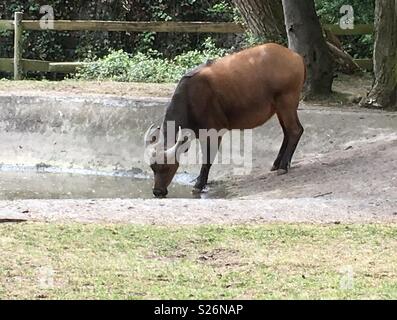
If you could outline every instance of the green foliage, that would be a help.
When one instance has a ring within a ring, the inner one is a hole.
[[[339,13],[342,6],[347,4],[352,6],[354,10],[355,24],[370,24],[374,22],[375,0],[334,0],[330,1],[324,0],[315,0],[317,11],[322,23],[327,24],[338,24],[343,14]],[[373,52],[374,40],[372,36],[368,35],[362,36],[349,36],[341,38],[341,40],[345,50],[355,58],[367,58],[372,56]]]
[[[243,38],[241,42],[240,42],[238,46],[244,49],[246,48],[250,48],[254,46],[261,45],[261,44],[269,42],[269,40],[264,37],[254,35],[251,31],[247,31],[243,36]],[[284,38],[280,37],[278,41],[278,43],[287,47],[288,47],[288,42],[286,37]]]
[[[334,0],[330,1],[324,0],[315,0],[317,11],[323,23],[337,24],[339,21],[342,14],[340,14],[340,8],[344,5],[351,5],[354,9],[355,22],[364,24],[369,23],[373,23],[374,19],[375,0]]]
[[[45,1],[37,0],[5,0],[0,2],[0,19],[13,19],[14,11],[24,11],[24,19],[41,19],[40,9],[41,5],[50,5],[54,8],[55,19],[74,20],[99,20],[134,21],[233,21],[235,11],[231,5],[232,0],[94,0],[85,1],[77,0],[49,0]],[[145,52],[150,49],[158,50],[163,53],[166,57],[171,58],[184,52],[196,49],[209,35],[204,34],[162,33],[90,32],[74,32],[24,31],[24,58],[33,59],[43,59],[53,61],[76,61],[105,56],[109,53],[109,49],[120,50],[131,53]],[[13,49],[13,33],[0,31],[0,57],[12,57]],[[215,35],[214,40],[221,45],[229,40],[230,35]]]
[[[216,3],[211,7],[208,10],[209,17],[212,17],[219,20],[220,19],[225,19],[228,21],[232,21],[237,19],[238,12],[237,14],[237,12],[230,2],[224,1],[220,1],[222,2]]]
[[[196,64],[201,63],[203,49],[199,47],[209,35],[205,34],[170,33],[154,33],[150,32],[138,33],[114,32],[69,32],[39,31],[24,31],[24,58],[54,61],[77,61],[88,60],[92,61],[108,55],[110,51],[115,52],[121,50],[134,56],[142,52],[145,56],[153,58],[153,50],[162,53],[160,59],[174,61],[179,65],[185,67],[192,62]],[[0,4],[0,19],[13,19],[14,11],[24,11],[24,19],[41,19],[40,5],[49,5],[53,7],[56,19],[89,20],[142,21],[205,21],[224,22],[241,21],[241,17],[233,5],[231,0],[93,0],[84,1],[78,0],[49,0],[45,1],[37,0],[2,0]],[[346,50],[353,56],[359,58],[367,58],[372,56],[373,40],[372,36],[351,36],[340,37]],[[257,39],[248,33],[244,36],[240,35],[212,35],[212,41],[217,47],[230,48],[244,48],[263,43],[266,39]],[[347,4],[345,0],[315,0],[318,12],[323,23],[337,23],[341,16],[339,11],[342,5]],[[374,0],[351,0],[347,3],[354,7],[356,23],[372,23],[374,18]],[[7,31],[0,31],[0,57],[13,57],[13,32]]]
[[[91,61],[83,68],[79,72],[76,76],[78,79],[89,80],[108,80],[126,82],[150,82],[154,83],[171,82],[177,82],[188,70],[193,68],[210,59],[218,58],[227,54],[226,50],[217,48],[211,38],[207,38],[202,46],[202,50],[192,50],[177,56],[171,59],[165,57],[159,52],[154,50],[150,50],[145,53],[139,52],[133,55],[127,53],[121,50],[113,51],[102,59]]]

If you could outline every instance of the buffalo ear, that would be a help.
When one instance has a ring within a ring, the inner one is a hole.
[[[156,143],[158,139],[161,127],[154,128],[154,125],[151,125],[151,126],[146,133],[145,136],[144,140],[145,144],[145,148],[146,148],[150,145]]]

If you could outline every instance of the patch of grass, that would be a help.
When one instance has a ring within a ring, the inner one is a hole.
[[[174,227],[115,225],[96,225],[24,223],[0,225],[1,260],[0,265],[0,298],[69,299],[160,299],[273,299],[306,299],[397,298],[397,225],[297,225],[227,226]]]

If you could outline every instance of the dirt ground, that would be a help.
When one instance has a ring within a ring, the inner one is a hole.
[[[33,94],[38,95],[57,94],[55,93],[74,95],[101,95],[123,97],[169,97],[173,94],[176,84],[157,84],[135,83],[126,83],[106,81],[77,81],[73,80],[55,81],[20,81],[20,82],[5,80],[0,80],[0,93],[7,93],[14,92],[23,95]]]
[[[23,95],[31,94],[38,95],[52,95],[57,93],[75,95],[102,95],[122,97],[152,97],[169,98],[175,90],[176,84],[162,84],[140,83],[126,83],[107,81],[78,81],[74,80],[54,81],[13,81],[0,79],[0,93],[17,93]],[[350,77],[343,75],[339,75],[334,82],[334,90],[339,93],[333,98],[328,101],[322,103],[331,103],[336,105],[351,101],[355,101],[360,97],[362,97],[371,86],[371,80],[368,74],[362,76]]]
[[[270,172],[268,166],[256,164],[252,174],[243,177],[226,179],[216,186],[226,189],[226,193],[233,196],[229,199],[217,200],[213,199],[117,200],[36,200],[0,201],[0,222],[24,220],[59,221],[104,222],[169,225],[184,224],[292,222],[326,223],[375,222],[397,222],[397,138],[396,125],[388,128],[380,128],[369,137],[356,136],[354,140],[348,139],[344,147],[329,152],[306,155],[296,158],[290,173],[282,177]],[[48,93],[48,89],[54,92],[68,92],[72,94],[92,93],[128,95],[169,97],[173,89],[173,85],[141,85],[102,83],[86,83],[82,85],[71,82],[53,84],[19,83],[16,88],[12,82],[1,81],[0,92],[10,90],[33,91],[39,94]],[[359,99],[370,86],[370,79],[366,78],[349,79],[342,77],[336,81],[335,88],[340,92],[329,102],[320,104],[351,110],[360,117],[360,112],[369,117],[368,111],[352,108],[351,104]],[[397,120],[397,113],[388,112],[376,113],[379,118],[391,122]]]

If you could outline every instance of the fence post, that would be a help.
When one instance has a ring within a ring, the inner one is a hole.
[[[23,52],[22,45],[22,21],[23,13],[21,12],[15,12],[14,21],[14,80],[21,80],[23,75],[22,64],[22,50]]]

